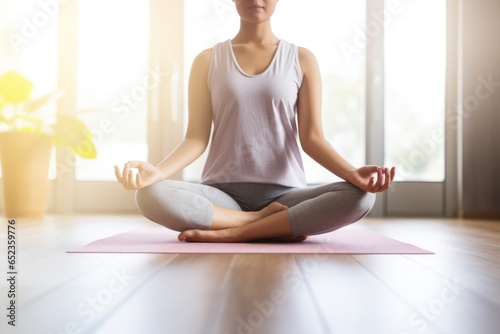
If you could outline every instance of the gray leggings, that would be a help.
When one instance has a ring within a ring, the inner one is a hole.
[[[370,211],[375,201],[375,195],[364,191],[346,182],[339,182],[326,185],[301,188],[293,188],[270,184],[242,183],[232,183],[209,185],[198,184],[179,181],[165,180],[136,192],[136,204],[145,217],[172,230],[181,231],[192,229],[209,229],[212,223],[214,205],[236,210],[253,211],[259,210],[275,201],[289,207],[288,213],[290,225],[294,236],[301,236],[319,234],[335,230],[358,221]]]

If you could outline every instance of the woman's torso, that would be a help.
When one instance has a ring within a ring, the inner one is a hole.
[[[302,74],[298,58],[298,50],[296,46],[283,40],[280,41],[271,60],[263,55],[262,61],[250,62],[238,52],[238,58],[242,60],[243,67],[253,74],[246,73],[238,62],[230,40],[213,46],[208,76],[208,86],[211,94],[212,110],[214,126],[209,153],[202,176],[202,183],[206,184],[238,182],[267,183],[293,187],[306,186],[305,178],[297,138],[296,108],[298,93],[302,80]]]

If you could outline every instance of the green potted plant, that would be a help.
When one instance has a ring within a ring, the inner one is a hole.
[[[91,133],[85,124],[75,116],[67,114],[56,114],[48,112],[46,106],[54,102],[61,97],[62,93],[51,93],[31,100],[33,84],[27,79],[17,72],[9,71],[0,76],[0,155],[3,185],[5,215],[12,218],[27,217],[40,217],[44,215],[47,206],[49,181],[48,177],[49,165],[53,145],[64,145],[75,154],[85,158],[92,159],[96,157],[96,150]]]

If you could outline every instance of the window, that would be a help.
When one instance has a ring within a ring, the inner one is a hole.
[[[386,164],[399,166],[397,181],[444,181],[444,125],[445,95],[446,1],[421,0],[416,2],[405,2],[386,19],[385,44],[385,144]],[[389,5],[392,1],[386,1],[386,11],[390,14]]]
[[[146,104],[148,92],[155,84],[148,65],[149,7],[149,1],[128,1],[110,0],[104,1],[87,0],[78,2],[78,44],[78,110],[94,109],[82,115],[94,136],[98,153],[97,160],[77,159],[76,180],[115,180],[113,169],[114,164],[121,164],[131,159],[147,161],[147,117]]]

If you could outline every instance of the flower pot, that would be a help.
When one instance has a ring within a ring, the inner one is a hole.
[[[40,218],[45,214],[48,201],[48,171],[52,147],[52,141],[46,136],[41,134],[31,133],[5,132],[0,134],[0,154],[2,173],[4,201],[5,215],[10,218],[18,218],[22,217],[35,218]]]

